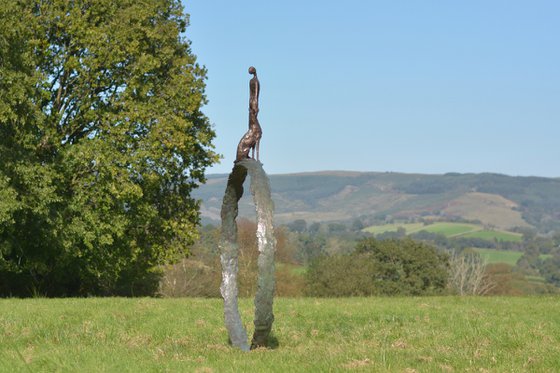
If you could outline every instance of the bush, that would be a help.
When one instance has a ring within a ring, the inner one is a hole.
[[[354,253],[344,256],[322,257],[311,264],[307,274],[307,294],[313,296],[336,296],[393,295],[421,295],[440,294],[444,292],[447,284],[448,272],[448,255],[439,251],[433,247],[410,239],[399,240],[395,239],[381,241],[371,238],[367,238],[359,242]]]

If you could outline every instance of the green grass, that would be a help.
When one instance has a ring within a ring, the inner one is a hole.
[[[486,262],[490,264],[495,263],[505,263],[510,265],[515,266],[518,260],[523,254],[522,252],[514,251],[505,251],[501,250],[477,248],[473,250],[475,250],[479,253]]]
[[[370,233],[375,235],[388,232],[396,232],[400,228],[404,228],[407,234],[413,233],[419,231],[426,226],[422,223],[396,223],[392,224],[378,225],[368,227],[363,230]]]
[[[523,254],[523,252],[513,251],[506,251],[493,249],[477,248],[472,249],[476,251],[490,264],[495,263],[505,263],[510,265],[515,266],[518,260]],[[542,254],[538,257],[542,260],[546,260],[552,256],[549,254]]]
[[[379,234],[387,232],[394,232],[400,228],[404,228],[407,234],[415,233],[421,231],[425,231],[433,233],[443,234],[447,237],[454,237],[466,234],[467,233],[482,230],[482,226],[474,224],[443,222],[438,222],[426,225],[422,223],[405,223],[399,224],[399,223],[374,226],[369,226],[363,230],[373,234]]]
[[[447,237],[452,237],[464,235],[470,232],[474,232],[481,229],[481,226],[473,224],[455,223],[440,222],[425,226],[423,230],[433,233],[443,234]]]
[[[520,242],[524,239],[521,234],[517,233],[501,231],[486,230],[483,230],[464,234],[460,237],[475,238],[479,238],[492,241],[495,240],[501,241]]]
[[[441,234],[449,238],[457,237],[474,238],[478,238],[491,241],[497,240],[501,241],[522,242],[522,235],[518,233],[496,230],[485,230],[482,225],[474,224],[446,222],[437,222],[432,224],[426,225],[419,223],[398,224],[400,223],[372,226],[365,228],[364,231],[371,233],[375,235],[390,232],[394,232],[401,228],[406,229],[406,234],[410,234],[422,231],[433,233]]]
[[[276,299],[275,304],[276,319],[273,328],[276,347],[244,353],[229,347],[223,321],[221,300],[183,299],[56,299],[0,300],[0,371],[5,372],[237,372],[276,372],[409,371],[429,372],[436,371],[560,371],[560,314],[558,310],[558,298],[550,297],[479,298],[439,297],[406,298],[298,299]],[[239,301],[242,317],[247,326],[252,324],[253,302],[250,298]]]

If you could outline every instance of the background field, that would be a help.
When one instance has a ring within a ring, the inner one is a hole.
[[[483,298],[433,297],[414,298],[276,299],[273,348],[243,353],[229,347],[222,319],[222,300],[184,299],[54,299],[0,300],[0,371],[18,372],[67,371],[94,372],[183,371],[196,372],[271,371],[281,372],[344,371],[554,371],[560,370],[560,314],[558,310],[558,298],[548,297]],[[245,324],[250,327],[253,312],[252,299],[244,299],[239,303]]]
[[[482,257],[486,262],[490,264],[495,263],[505,263],[510,265],[515,266],[518,260],[523,254],[523,252],[510,251],[506,251],[493,249],[487,249],[477,248],[476,251],[480,253]]]
[[[448,222],[437,222],[435,223],[426,225],[422,223],[399,223],[371,226],[364,229],[364,231],[371,233],[375,235],[387,232],[395,232],[400,228],[405,229],[407,235],[421,231],[433,233],[441,234],[449,238],[459,237],[474,238],[479,238],[487,240],[509,241],[518,242],[522,241],[522,235],[518,233],[499,230],[485,230],[483,225],[475,224],[458,223]]]
[[[371,233],[375,235],[387,232],[396,232],[400,228],[404,228],[407,234],[414,233],[426,228],[427,226],[422,223],[393,223],[395,224],[376,225],[365,228],[364,231]]]
[[[507,241],[516,242],[521,242],[523,239],[522,235],[517,233],[511,232],[491,230],[483,230],[479,231],[471,232],[461,235],[461,237],[470,238],[479,238],[487,240]]]
[[[507,251],[492,249],[475,248],[475,250],[480,253],[483,258],[490,264],[495,263],[505,263],[510,265],[515,266],[518,260],[523,254],[522,252],[512,251]],[[547,254],[541,254],[539,259],[545,260],[551,257]]]
[[[423,230],[433,233],[443,234],[447,237],[454,237],[463,235],[470,232],[474,232],[480,230],[481,228],[480,226],[472,224],[454,223],[440,222],[442,223],[436,223],[426,226]]]

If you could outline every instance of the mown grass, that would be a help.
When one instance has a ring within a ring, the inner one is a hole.
[[[477,251],[487,263],[491,264],[496,263],[505,263],[510,265],[515,266],[520,257],[523,255],[523,252],[515,251],[508,251],[493,249],[477,248],[473,248],[473,250]],[[539,256],[541,260],[545,260],[552,256],[548,254],[542,254]]]
[[[490,264],[497,263],[505,263],[510,265],[515,266],[518,260],[523,254],[523,252],[513,251],[507,251],[492,249],[487,249],[477,248],[473,250],[475,250],[479,253],[486,262]]]
[[[405,229],[407,235],[421,231],[433,233],[441,234],[449,238],[457,237],[472,238],[478,238],[491,241],[497,240],[504,241],[521,242],[523,238],[521,234],[513,232],[497,230],[486,230],[482,225],[474,224],[446,222],[436,222],[436,223],[425,225],[421,223],[405,223],[401,224],[397,223],[367,227],[363,230],[375,235],[390,232],[395,232],[400,228]]]
[[[479,238],[487,240],[492,240],[516,242],[520,242],[523,240],[523,236],[518,233],[502,231],[488,230],[482,230],[480,231],[471,232],[463,235],[460,237],[473,238]]]
[[[468,233],[477,231],[481,229],[481,226],[473,224],[453,223],[448,223],[442,222],[440,223],[436,223],[426,226],[423,230],[433,233],[443,234],[447,237],[461,236]]]
[[[374,234],[374,235],[389,232],[396,232],[400,228],[404,228],[407,234],[413,233],[419,231],[426,226],[422,223],[393,223],[395,224],[376,225],[368,227],[363,229],[365,231]]]
[[[228,346],[222,315],[222,301],[217,299],[130,299],[116,298],[94,299],[9,299],[0,301],[0,370],[10,372],[75,372],[238,372],[242,371],[269,372],[405,371],[413,372],[450,371],[560,371],[560,314],[558,310],[559,299],[551,297],[479,298],[439,297],[414,298],[291,299],[281,298],[275,301],[274,348],[243,353]],[[250,325],[253,311],[252,300],[244,299],[239,303],[245,324]]]
[[[394,232],[401,228],[405,229],[407,235],[408,234],[415,233],[421,231],[426,231],[432,233],[444,234],[447,237],[459,236],[467,233],[479,231],[483,229],[481,225],[461,223],[445,222],[437,222],[435,223],[427,225],[422,223],[399,223],[371,226],[363,230],[373,234],[379,234],[387,232]]]

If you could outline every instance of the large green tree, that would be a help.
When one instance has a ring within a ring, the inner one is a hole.
[[[0,294],[24,295],[35,291],[47,295],[119,294],[148,293],[153,290],[154,269],[183,253],[195,237],[199,216],[198,202],[190,196],[191,190],[204,180],[204,169],[217,160],[212,143],[215,134],[200,107],[205,104],[205,69],[198,65],[184,34],[188,21],[179,0],[0,0],[0,207]]]

